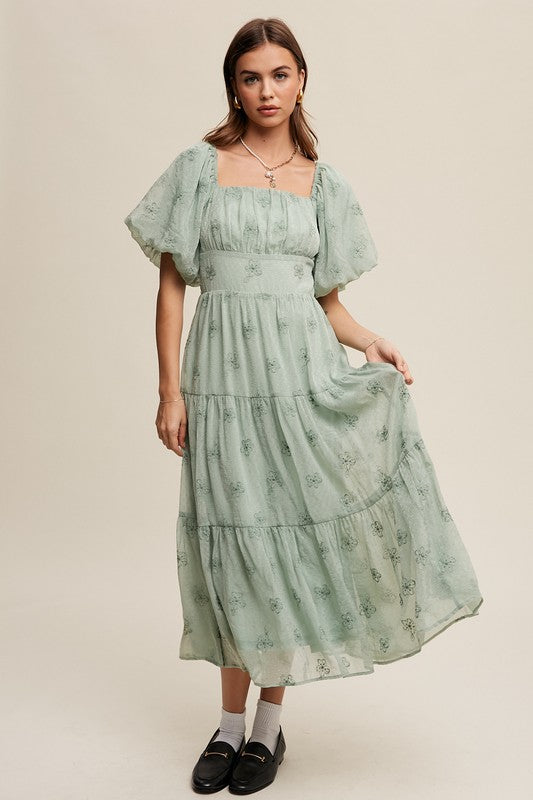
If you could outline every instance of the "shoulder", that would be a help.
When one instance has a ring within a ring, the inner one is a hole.
[[[203,140],[199,140],[189,145],[177,153],[173,162],[181,166],[192,165],[205,162],[208,157],[212,152],[212,146],[207,142]]]
[[[346,176],[335,166],[325,161],[317,160],[317,168],[319,172],[319,185],[331,196],[335,196],[339,193],[347,192],[352,189],[350,183]]]

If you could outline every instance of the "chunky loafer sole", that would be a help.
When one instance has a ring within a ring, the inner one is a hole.
[[[230,744],[222,740],[213,741],[221,728],[217,728],[211,737],[208,743],[195,765],[191,777],[191,788],[198,793],[211,793],[221,790],[228,785],[232,770],[238,759],[245,745],[245,736],[242,740],[238,752]]]
[[[231,774],[228,790],[234,794],[248,794],[264,788],[274,781],[279,766],[283,761],[286,748],[286,744],[281,725],[275,750],[273,754],[263,743],[254,741],[248,741],[240,753]]]

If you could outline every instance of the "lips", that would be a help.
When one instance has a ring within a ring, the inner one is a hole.
[[[257,110],[274,110],[278,108],[279,107],[271,106],[262,106]]]

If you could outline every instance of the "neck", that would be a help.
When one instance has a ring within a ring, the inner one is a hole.
[[[267,163],[273,165],[290,157],[294,148],[293,142],[289,134],[288,126],[278,127],[271,130],[267,130],[250,125],[242,136],[243,141],[258,155]]]

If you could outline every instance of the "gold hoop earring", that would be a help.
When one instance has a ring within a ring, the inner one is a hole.
[[[234,96],[234,107],[238,109],[240,109],[243,107],[239,104],[237,96]]]
[[[303,93],[302,89],[300,89],[298,94],[296,102],[301,104],[303,101]]]

